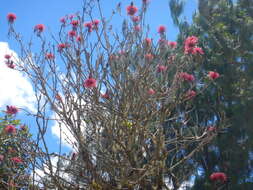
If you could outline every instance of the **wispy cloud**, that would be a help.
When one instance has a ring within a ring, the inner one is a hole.
[[[0,42],[0,107],[2,108],[3,106],[10,105],[14,105],[20,108],[24,108],[29,110],[30,111],[34,112],[35,110],[35,98],[33,88],[27,76],[23,73],[14,69],[11,69],[6,66],[5,61],[5,57],[4,59],[5,54],[9,54],[17,60],[18,56],[16,52],[10,49],[8,43],[4,42]]]

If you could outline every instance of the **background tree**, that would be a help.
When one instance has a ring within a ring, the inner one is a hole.
[[[201,0],[198,4],[198,10],[194,16],[192,25],[181,20],[178,25],[180,30],[179,41],[181,44],[185,36],[192,35],[196,35],[200,37],[205,53],[204,62],[200,67],[202,71],[217,70],[221,75],[221,80],[217,80],[219,87],[213,86],[206,91],[204,96],[198,96],[194,101],[199,122],[208,124],[211,120],[203,116],[203,112],[209,112],[215,121],[220,117],[216,114],[217,110],[224,110],[230,126],[224,133],[220,133],[214,144],[205,147],[202,152],[195,157],[195,161],[199,167],[197,167],[194,189],[211,189],[211,183],[209,179],[210,174],[218,170],[225,172],[228,176],[228,184],[224,186],[224,189],[252,189],[252,119],[251,115],[252,105],[252,60],[253,56],[252,51],[253,46],[252,41],[253,17],[252,13],[253,9],[253,2],[249,0],[240,0],[236,1],[222,0],[217,1]],[[170,6],[173,15],[178,16],[177,10]],[[210,104],[210,100],[215,100],[217,104]]]

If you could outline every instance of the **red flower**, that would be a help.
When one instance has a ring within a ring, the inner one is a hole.
[[[189,90],[186,94],[186,99],[190,99],[196,96],[196,92],[193,90]]]
[[[92,23],[95,29],[97,29],[100,22],[100,20],[96,19],[92,22]]]
[[[227,181],[227,177],[225,173],[221,172],[216,172],[210,175],[210,180],[213,181],[219,181],[223,183],[225,183]]]
[[[168,45],[172,48],[176,48],[177,46],[177,42],[171,41],[172,42],[168,42]]]
[[[36,31],[40,33],[44,31],[45,30],[45,26],[42,24],[37,24],[34,29]]]
[[[136,32],[140,32],[141,31],[141,27],[138,25],[137,24],[134,28],[134,29]]]
[[[138,16],[134,16],[131,18],[134,23],[135,21],[135,23],[140,21],[140,17]]]
[[[191,36],[187,37],[184,43],[186,45],[184,46],[193,47],[198,43],[198,38],[195,36]]]
[[[150,95],[154,95],[155,93],[155,89],[154,91],[151,87],[148,91],[149,96]]]
[[[71,31],[70,30],[68,34],[72,39],[75,35],[76,37],[76,31],[72,30]]]
[[[62,44],[58,44],[58,50],[60,53],[63,49],[67,48],[67,45],[65,43],[60,43]]]
[[[214,80],[215,79],[219,78],[220,74],[216,72],[212,71],[209,71],[208,76],[209,78]]]
[[[148,61],[152,61],[154,57],[151,53],[149,53],[145,55],[145,59]]]
[[[133,5],[133,3],[126,8],[127,10],[127,14],[133,16],[138,10],[138,8],[137,7]]]
[[[53,53],[46,53],[45,57],[47,58],[45,59],[52,60],[55,58],[55,57]]]
[[[204,53],[205,52],[201,49],[203,48],[198,47],[194,47],[193,52],[193,54],[199,54],[203,55]]]
[[[72,20],[71,23],[74,28],[76,28],[78,26],[79,22],[78,20]]]
[[[82,37],[81,36],[77,36],[76,39],[77,42],[81,42],[82,41]]]
[[[92,32],[92,27],[93,23],[92,22],[88,22],[83,25],[88,29],[88,32]]]
[[[167,70],[167,67],[163,65],[159,65],[157,68],[157,72],[163,72]]]
[[[11,68],[12,69],[16,68],[15,67],[15,63],[14,65],[13,61],[8,60],[8,62],[6,62],[7,67]]]
[[[181,74],[180,72],[180,77],[185,80],[191,82],[192,82],[196,79],[195,78],[193,75],[183,72]]]
[[[214,126],[208,126],[207,129],[207,131],[211,132],[215,132],[216,131],[216,127]]]
[[[62,97],[58,94],[57,93],[55,97],[58,101],[62,101]]]
[[[13,23],[16,19],[17,18],[15,14],[14,13],[10,13],[7,15],[7,19],[9,23]]]
[[[158,33],[162,34],[166,31],[166,27],[162,25],[160,27],[159,25],[158,32]]]
[[[101,93],[101,97],[105,99],[109,99],[109,95],[107,91],[106,93],[102,94]]]
[[[17,108],[14,106],[7,106],[7,108],[6,113],[12,115],[12,114],[16,114],[18,112],[18,108]]]
[[[71,21],[75,16],[76,15],[72,14],[68,16]]]
[[[11,57],[11,55],[7,54],[4,56],[4,58],[9,60]]]
[[[65,17],[61,17],[63,18],[60,18],[60,22],[63,24],[67,23],[66,22],[66,18]]]
[[[10,159],[16,164],[19,164],[23,162],[21,158],[19,157],[14,157]]]
[[[89,78],[85,80],[83,86],[87,88],[92,88],[96,87],[96,84],[97,82],[94,78],[90,77]]]
[[[150,38],[145,38],[145,40],[144,40],[146,45],[149,46],[151,45],[152,41]]]
[[[15,126],[11,125],[7,125],[4,129],[5,132],[9,134],[13,134],[16,133],[16,129]]]

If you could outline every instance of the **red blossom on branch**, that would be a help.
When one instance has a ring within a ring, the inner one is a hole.
[[[11,125],[7,125],[6,127],[5,125],[4,131],[9,134],[15,134],[16,133],[16,129],[15,126]]]
[[[89,78],[85,80],[83,86],[87,88],[92,88],[96,87],[97,83],[96,79],[95,79],[91,77],[89,77]]]
[[[53,53],[46,53],[45,58],[49,60],[53,60],[55,57]]]
[[[208,76],[210,79],[214,80],[220,77],[220,74],[216,72],[212,71],[209,71]]]
[[[18,112],[18,108],[14,106],[6,106],[6,113],[12,115],[17,113]]]
[[[133,3],[127,7],[126,10],[127,10],[127,14],[133,16],[138,10],[138,8],[137,7],[133,5]]]
[[[44,31],[45,30],[45,26],[42,24],[37,24],[34,28],[34,30],[40,33]]]
[[[225,173],[221,172],[214,172],[216,173],[212,173],[210,176],[210,180],[213,181],[219,181],[223,183],[225,183],[227,181],[227,177]]]
[[[16,19],[17,18],[15,14],[14,13],[10,13],[7,15],[7,19],[9,23],[13,23]]]
[[[10,159],[12,160],[10,161],[12,161],[16,164],[18,164],[23,163],[22,159],[19,157],[14,157]]]
[[[166,27],[162,25],[158,27],[158,33],[163,34],[165,33],[166,29]]]

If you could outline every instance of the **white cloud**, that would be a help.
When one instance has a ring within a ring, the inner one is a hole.
[[[14,69],[11,69],[6,66],[4,56],[7,54],[12,55],[13,58],[15,58],[14,60],[18,58],[17,53],[12,50],[9,48],[8,43],[4,42],[0,42],[0,107],[2,107],[8,105],[13,105],[19,108],[24,108],[29,110],[30,111],[34,112],[35,110],[34,104],[35,102],[35,98],[33,88],[27,76],[23,73]]]

